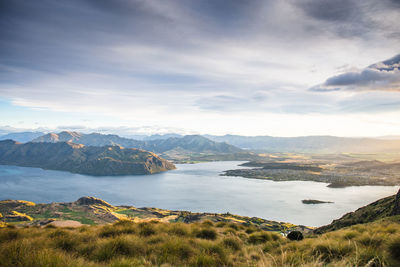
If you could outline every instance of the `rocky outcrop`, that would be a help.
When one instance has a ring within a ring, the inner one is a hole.
[[[94,197],[86,196],[78,199],[75,203],[77,205],[87,205],[85,206],[96,205],[105,206],[111,208],[113,208],[113,206],[105,201],[101,199]]]

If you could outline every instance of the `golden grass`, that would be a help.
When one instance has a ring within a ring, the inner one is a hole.
[[[263,231],[250,226],[207,222],[190,224],[178,223],[164,223],[150,222],[136,223],[128,221],[121,221],[111,225],[97,226],[86,226],[78,228],[64,228],[44,227],[13,228],[7,227],[0,229],[0,266],[272,266],[276,267],[289,266],[400,266],[400,224],[386,220],[368,224],[355,226],[317,236],[309,236],[301,241],[291,241],[277,233]]]

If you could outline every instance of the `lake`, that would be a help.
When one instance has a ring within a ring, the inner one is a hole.
[[[320,226],[326,224],[348,212],[374,201],[380,198],[395,194],[399,187],[387,186],[369,186],[338,188],[330,188],[324,183],[298,181],[284,182],[278,182],[237,177],[219,176],[222,172],[229,169],[246,168],[237,166],[243,162],[232,161],[228,162],[214,162],[194,164],[177,164],[176,170],[161,173],[152,175],[96,177],[65,172],[13,166],[0,166],[0,199],[17,199],[33,201],[37,203],[62,202],[69,202],[74,201],[83,196],[94,196],[102,199],[114,205],[130,205],[138,207],[154,207],[175,210],[184,210],[196,212],[210,212],[223,213],[228,212],[239,215],[260,217],[265,219],[288,222],[310,226]],[[335,202],[332,204],[306,205],[300,201],[304,199],[315,199]]]

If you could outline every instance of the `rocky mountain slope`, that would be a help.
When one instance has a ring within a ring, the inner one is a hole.
[[[68,171],[75,173],[94,175],[129,175],[150,174],[168,170],[175,169],[173,164],[153,153],[137,149],[129,149],[118,146],[110,146],[96,147],[64,142],[52,143],[26,143],[22,144],[11,140],[0,141],[0,164],[30,167],[37,167],[45,169]]]

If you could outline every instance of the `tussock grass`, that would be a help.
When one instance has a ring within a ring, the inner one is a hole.
[[[191,224],[177,223],[134,223],[130,221],[121,221],[111,225],[97,226],[87,226],[71,229],[29,227],[25,228],[13,228],[5,227],[0,229],[0,266],[113,266],[117,267],[130,266],[269,266],[273,267],[292,266],[400,266],[400,224],[396,221],[380,221],[363,225],[358,225],[321,235],[305,236],[304,240],[292,241],[277,233],[263,231],[257,228],[223,223],[204,222]]]

